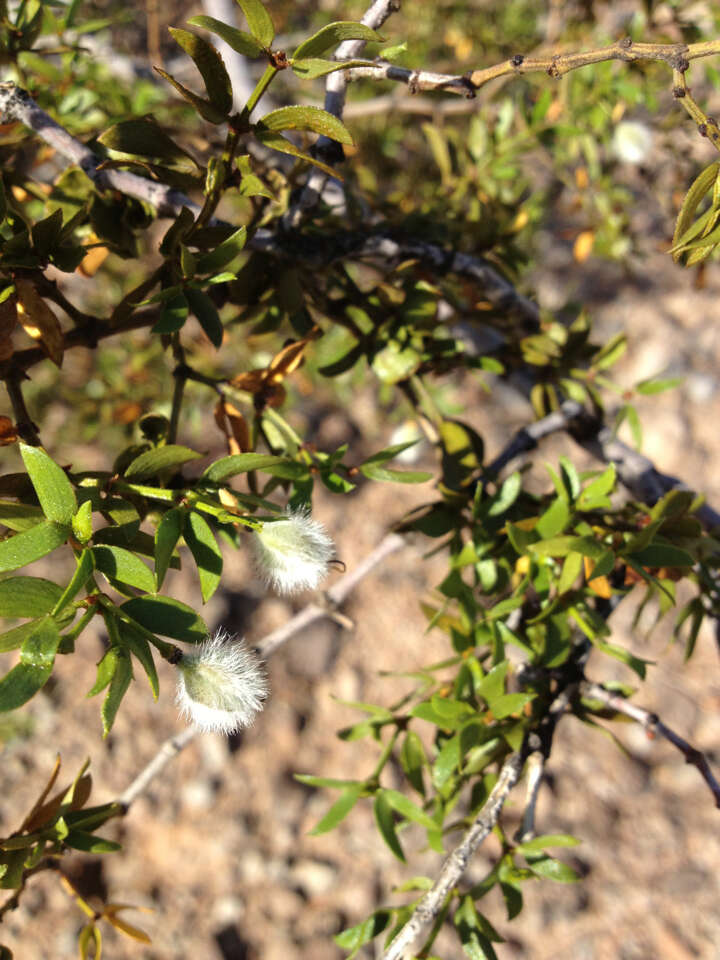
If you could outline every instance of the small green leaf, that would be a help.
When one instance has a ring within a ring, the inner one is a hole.
[[[178,445],[168,445],[143,452],[131,462],[125,471],[125,478],[135,480],[145,480],[166,470],[174,469],[192,460],[201,459],[203,455],[184,446]]]
[[[200,643],[208,637],[208,627],[192,608],[172,598],[159,596],[155,597],[144,596],[130,599],[121,605],[121,610],[152,633],[189,643]]]
[[[342,179],[337,171],[333,167],[318,160],[284,137],[279,133],[255,126],[254,130],[256,138],[268,148],[294,156],[322,170],[326,173],[338,179]]]
[[[165,71],[158,67],[154,67],[155,71],[174,87],[183,98],[194,107],[197,112],[206,120],[211,123],[217,124],[222,123],[227,119],[227,112],[219,109],[211,103],[190,90]]]
[[[180,29],[170,27],[169,31],[175,40],[193,60],[202,76],[210,102],[221,112],[227,115],[232,108],[233,99],[231,82],[221,56],[214,46],[191,32]]]
[[[79,830],[70,830],[63,841],[66,846],[89,853],[100,854],[119,851],[122,847],[119,843],[98,837],[91,833]]]
[[[158,700],[159,688],[159,682],[151,646],[145,637],[137,630],[124,621],[118,621],[118,627],[121,639],[140,662],[148,677],[154,699]]]
[[[161,588],[177,543],[182,533],[185,512],[183,508],[173,508],[165,513],[162,517],[155,533],[155,572],[158,590]]]
[[[41,509],[34,505],[5,500],[0,500],[0,524],[14,531],[25,531],[34,527],[44,519]]]
[[[362,946],[370,941],[387,929],[394,915],[394,911],[382,909],[375,912],[368,918],[361,923],[334,936],[334,941],[342,949],[351,952],[346,960],[351,960]]]
[[[525,693],[508,693],[499,697],[492,702],[491,707],[492,712],[496,719],[503,719],[514,714],[521,713],[525,705],[530,702],[535,698],[535,694]]]
[[[200,582],[203,602],[207,602],[219,585],[223,566],[222,556],[211,528],[201,515],[193,511],[185,516],[184,531],[184,539],[194,558],[198,571]]]
[[[53,582],[44,579],[24,576],[10,578],[0,581],[0,616],[12,618],[37,618],[52,612],[54,607],[62,593],[62,588]]]
[[[94,558],[91,549],[85,549],[77,559],[77,564],[76,569],[70,582],[57,601],[53,610],[53,615],[58,615],[74,598],[79,591],[83,588],[94,571]]]
[[[41,447],[35,447],[19,442],[21,454],[45,517],[50,521],[61,524],[70,525],[77,510],[77,503],[73,488],[65,473],[48,455]]]
[[[200,15],[189,18],[188,23],[206,29],[220,37],[235,51],[246,57],[255,58],[263,54],[263,46],[250,34],[228,25],[210,16]]]
[[[168,334],[176,332],[184,326],[189,312],[188,301],[183,293],[174,293],[163,301],[162,308],[158,319],[151,329],[154,334]]]
[[[101,710],[101,714],[103,729],[103,738],[107,737],[111,730],[119,707],[132,679],[132,668],[129,655],[124,650],[118,650],[116,665]]]
[[[234,259],[244,249],[247,238],[246,226],[242,226],[223,241],[213,250],[199,257],[197,261],[197,269],[199,273],[215,273]]]
[[[81,504],[72,520],[72,528],[75,538],[81,543],[85,544],[92,538],[92,503],[89,499]]]
[[[221,483],[230,478],[239,474],[255,470],[270,472],[277,466],[288,465],[294,463],[281,456],[252,453],[246,453],[227,456],[210,465],[204,472],[202,477],[216,483]]]
[[[572,883],[577,882],[579,878],[576,872],[568,865],[560,861],[547,857],[526,856],[530,870],[538,876],[558,882],[565,883]]]
[[[338,61],[314,58],[294,58],[290,60],[290,65],[294,73],[302,79],[315,79],[340,70],[346,70],[356,66],[371,66],[373,62],[369,60],[358,59]]]
[[[276,133],[286,130],[308,130],[347,145],[353,145],[353,140],[348,130],[339,119],[326,111],[316,107],[292,105],[279,108],[265,115],[256,125],[258,133],[269,131]]]
[[[107,650],[97,665],[96,670],[96,679],[94,684],[86,696],[89,698],[96,695],[108,686],[111,681],[117,666],[117,660],[118,648],[111,646]]]
[[[260,0],[237,0],[245,16],[252,35],[264,49],[269,49],[275,35],[273,23],[267,11]]]
[[[425,789],[423,775],[423,768],[428,765],[421,739],[414,731],[410,730],[406,735],[400,753],[400,761],[409,782],[421,795],[425,796]]]
[[[363,791],[364,787],[363,783],[357,783],[352,786],[345,788],[338,799],[314,828],[310,831],[310,835],[319,835],[328,832],[338,825],[347,815],[353,808]]]
[[[407,862],[398,838],[395,823],[395,818],[392,806],[388,802],[382,789],[375,794],[373,809],[375,820],[380,833],[389,848],[396,858],[403,862]]]
[[[156,589],[155,578],[147,566],[133,553],[121,547],[105,545],[98,545],[91,548],[94,557],[96,569],[110,579],[136,588],[146,593],[154,593]]]
[[[682,383],[684,378],[680,377],[674,377],[676,378],[656,379],[654,378],[643,381],[635,385],[635,391],[643,395],[653,395],[676,387]]]
[[[147,116],[132,119],[115,124],[98,137],[98,141],[108,148],[123,153],[145,157],[171,160],[187,157],[186,151],[173,141],[154,120]]]
[[[11,629],[0,634],[0,653],[7,652],[18,648],[37,627],[39,620],[33,620]]]
[[[35,628],[23,642],[20,654],[20,662],[0,680],[0,713],[15,709],[30,700],[46,682],[51,674],[60,637],[57,625],[49,615],[36,622]]]
[[[522,483],[522,479],[519,471],[516,471],[506,478],[497,494],[493,498],[493,500],[488,510],[488,516],[499,516],[506,512],[515,501],[520,493]]]
[[[524,855],[528,853],[532,854],[543,853],[548,847],[570,847],[577,846],[581,841],[571,835],[563,834],[556,835],[542,835],[520,844],[515,848],[517,852]]]
[[[217,348],[221,346],[223,339],[224,329],[217,310],[212,301],[203,291],[193,288],[189,288],[184,292],[191,311],[194,314],[211,343]]]
[[[298,46],[293,55],[293,59],[300,58],[314,58],[319,57],[345,40],[353,39],[380,43],[384,42],[382,37],[375,31],[359,22],[349,21],[339,21],[328,24]]]
[[[424,483],[431,479],[433,475],[431,473],[418,471],[402,471],[372,464],[366,464],[359,467],[360,472],[370,480],[410,484],[417,483]]]
[[[696,561],[691,554],[670,544],[654,542],[640,551],[634,553],[627,558],[642,566],[649,567],[692,567]]]
[[[575,552],[571,552],[565,557],[560,578],[558,582],[558,593],[561,595],[569,591],[573,586],[583,568],[583,558],[582,554]]]
[[[394,790],[388,789],[384,791],[384,795],[388,803],[392,807],[406,819],[417,823],[424,827],[429,831],[437,831],[439,825],[434,821],[412,801],[403,794]]]
[[[29,529],[15,535],[0,543],[0,572],[9,572],[24,566],[48,554],[67,541],[71,527],[46,520]]]

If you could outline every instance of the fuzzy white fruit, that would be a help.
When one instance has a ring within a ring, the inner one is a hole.
[[[278,593],[291,594],[317,587],[327,574],[329,564],[335,553],[334,543],[322,524],[312,519],[308,510],[291,511],[282,519],[265,523],[262,529],[254,533],[253,540],[255,563],[259,576]]]
[[[221,629],[191,652],[184,655],[177,665],[179,670],[176,698],[182,717],[202,731],[213,731],[229,734],[251,725],[262,706],[268,691],[267,678],[259,658],[249,649],[244,640],[238,639]]]

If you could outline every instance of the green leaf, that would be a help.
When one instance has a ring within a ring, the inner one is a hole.
[[[275,35],[273,23],[267,11],[260,0],[237,0],[245,16],[252,35],[265,49],[269,49]]]
[[[649,567],[690,567],[694,565],[695,560],[690,553],[669,544],[654,542],[640,551],[634,553],[627,558],[642,566]]]
[[[393,917],[394,912],[386,909],[382,909],[375,912],[368,918],[361,923],[334,936],[335,943],[344,950],[350,951],[347,960],[351,960],[362,946],[387,929]]]
[[[437,831],[439,825],[425,813],[411,800],[403,794],[395,790],[388,789],[384,791],[384,795],[388,803],[392,807],[406,819],[417,823],[424,827],[429,831]]]
[[[341,179],[337,171],[333,167],[318,160],[278,133],[255,126],[254,130],[256,138],[268,148],[294,156],[322,170],[326,173],[336,178]]]
[[[39,622],[38,620],[33,620],[11,629],[0,634],[0,653],[16,649],[34,632]]]
[[[197,112],[206,120],[211,123],[217,124],[222,123],[227,119],[227,111],[220,110],[211,103],[190,90],[165,71],[156,66],[155,71],[174,87],[183,98],[194,107]]]
[[[15,570],[28,564],[48,554],[67,541],[71,527],[46,520],[29,529],[15,535],[6,540],[0,542],[0,573]]]
[[[247,238],[246,226],[242,226],[223,241],[213,250],[199,257],[197,261],[197,269],[199,273],[215,273],[234,259],[244,249]]]
[[[210,102],[220,111],[226,115],[231,111],[233,100],[231,82],[221,56],[214,46],[191,32],[180,29],[170,27],[169,31],[175,40],[193,60],[202,76]]]
[[[194,558],[198,571],[203,602],[207,602],[219,585],[223,566],[222,556],[210,526],[197,512],[193,511],[186,515],[184,526],[184,539]]]
[[[184,326],[189,312],[189,306],[184,293],[176,292],[164,299],[161,312],[159,318],[150,330],[154,334],[168,334],[176,332]]]
[[[92,538],[92,504],[91,500],[86,500],[81,504],[72,520],[72,528],[75,538],[81,543],[85,544]]]
[[[20,662],[0,680],[0,713],[15,709],[30,700],[46,682],[51,674],[57,649],[60,641],[60,637],[57,625],[49,615],[36,622],[35,628],[23,642],[20,654]]]
[[[569,591],[573,586],[583,568],[583,558],[582,554],[575,552],[571,552],[565,557],[558,585],[558,593],[561,595]]]
[[[133,553],[121,547],[106,545],[98,545],[91,548],[94,557],[96,569],[110,579],[136,588],[146,593],[154,593],[156,589],[155,578],[147,566]]]
[[[128,154],[151,158],[170,160],[188,157],[186,151],[172,140],[151,117],[139,117],[115,124],[98,137],[98,141],[109,149]]]
[[[496,719],[503,719],[514,714],[522,712],[524,706],[535,698],[535,694],[525,693],[510,693],[504,694],[493,701],[491,705],[492,712]]]
[[[576,872],[568,865],[560,861],[547,857],[540,857],[536,858],[526,857],[530,870],[538,876],[558,882],[565,883],[575,883],[579,878]]]
[[[554,537],[561,533],[566,527],[570,519],[570,506],[564,498],[558,497],[540,517],[534,529],[534,530],[543,541]]]
[[[12,618],[37,618],[52,612],[54,607],[62,593],[62,588],[53,582],[44,579],[24,576],[10,578],[0,581],[0,616]]]
[[[389,848],[396,858],[403,862],[407,862],[398,838],[395,823],[395,818],[392,806],[388,802],[382,789],[375,794],[373,809],[375,820],[380,833]]]
[[[91,833],[79,830],[70,830],[63,840],[64,844],[69,847],[89,853],[100,854],[119,851],[122,847],[119,843],[98,837]]]
[[[43,513],[38,506],[4,500],[0,500],[0,524],[14,531],[25,531],[35,526],[44,519]]]
[[[295,464],[281,456],[252,453],[244,453],[224,457],[209,466],[203,473],[204,478],[216,483],[221,483],[232,477],[249,471],[258,470],[271,473],[273,468],[277,466]]]
[[[224,329],[217,310],[212,301],[204,292],[194,288],[189,288],[184,292],[191,311],[194,314],[211,343],[217,348],[221,346],[223,339]]]
[[[614,464],[610,464],[606,470],[594,479],[583,489],[578,500],[578,507],[581,509],[595,509],[598,507],[605,507],[610,505],[607,495],[613,490],[616,482],[616,469]]]
[[[123,621],[118,621],[118,628],[122,641],[137,658],[147,674],[154,699],[158,700],[159,690],[159,681],[151,647],[146,638],[129,624]]]
[[[579,845],[581,841],[571,835],[563,834],[556,835],[542,835],[517,845],[516,851],[524,855],[528,853],[533,854],[542,853],[549,847],[571,847]]]
[[[410,730],[406,735],[400,753],[400,762],[409,782],[421,795],[425,796],[425,789],[423,775],[423,768],[428,765],[421,739],[414,731]]]
[[[278,133],[285,130],[308,130],[347,145],[353,145],[353,140],[348,130],[339,119],[326,111],[316,107],[292,105],[279,108],[267,114],[255,125],[258,133],[263,133],[267,131]]]
[[[111,730],[120,704],[130,684],[132,677],[132,669],[129,655],[120,649],[117,653],[117,663],[101,709],[101,714],[103,729],[103,738],[107,737]]]
[[[460,763],[460,736],[456,734],[445,742],[439,752],[433,764],[432,771],[432,776],[433,782],[437,789],[441,789],[444,785],[454,774],[458,772]]]
[[[590,537],[566,536],[560,536],[530,544],[528,549],[542,556],[564,557],[571,553],[576,552],[596,560],[606,553],[607,547]]]
[[[79,591],[83,588],[94,571],[94,558],[91,549],[85,549],[77,559],[77,564],[76,569],[70,582],[56,602],[53,610],[53,614],[57,615],[71,602]]]
[[[492,502],[488,510],[488,516],[499,516],[506,512],[515,501],[519,495],[522,485],[522,479],[519,471],[516,471],[506,478],[497,494],[493,498]]]
[[[250,34],[228,25],[210,16],[200,15],[189,18],[188,23],[206,29],[222,38],[232,49],[244,56],[254,59],[263,53],[263,46]]]
[[[96,679],[94,684],[86,696],[89,698],[95,696],[108,686],[111,681],[117,667],[118,655],[118,648],[111,646],[105,653],[97,665],[96,672]]]
[[[679,377],[674,378],[658,379],[649,379],[641,382],[635,385],[635,391],[643,395],[653,395],[676,387],[682,383],[684,378]]]
[[[155,449],[146,451],[134,459],[125,470],[125,478],[135,480],[145,480],[164,471],[176,468],[183,464],[197,459],[201,459],[203,455],[184,446],[178,445],[168,445]]]
[[[306,785],[316,787],[341,788],[355,785],[358,781],[332,778],[319,777],[311,775],[299,774],[293,774],[294,779]]]
[[[293,60],[297,58],[311,58],[320,57],[328,51],[345,40],[354,39],[380,43],[384,42],[384,38],[375,31],[359,22],[349,21],[340,21],[328,24],[298,46],[293,55]]]
[[[427,472],[413,471],[404,471],[392,469],[372,464],[366,464],[359,467],[360,472],[370,480],[400,483],[422,483],[432,479],[432,474]]]
[[[200,643],[208,637],[208,630],[206,625],[193,609],[177,600],[167,597],[154,597],[144,596],[130,599],[121,605],[121,610],[152,633],[189,643]]]
[[[374,61],[358,59],[338,61],[314,58],[304,58],[300,59],[293,57],[290,61],[290,65],[294,73],[301,79],[315,79],[340,70],[346,70],[356,66],[371,66]]]
[[[338,825],[347,815],[353,808],[365,788],[363,783],[357,783],[352,786],[345,788],[338,799],[314,828],[310,831],[310,835],[319,835],[328,832]]]
[[[173,553],[182,533],[185,512],[184,508],[173,508],[165,513],[162,517],[155,533],[155,572],[158,591],[162,586],[163,582],[172,558]]]
[[[77,502],[73,488],[66,474],[48,455],[41,447],[35,447],[19,442],[21,454],[45,517],[50,521],[61,524],[70,525],[77,510]]]

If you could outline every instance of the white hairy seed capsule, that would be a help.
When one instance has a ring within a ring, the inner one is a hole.
[[[266,522],[260,531],[255,532],[253,540],[256,567],[261,578],[279,593],[290,594],[317,587],[327,574],[329,563],[334,554],[334,544],[322,524],[312,519],[308,509],[296,511],[289,511],[286,517],[277,521]]]
[[[214,731],[229,734],[251,724],[262,707],[268,691],[267,681],[261,662],[242,640],[236,639],[221,628],[190,653],[184,654],[177,665],[179,672],[176,699],[183,717],[202,731]]]
[[[641,163],[648,158],[653,148],[654,139],[652,130],[644,123],[637,121],[623,121],[616,126],[612,140],[612,151],[619,160],[626,163],[636,165]]]

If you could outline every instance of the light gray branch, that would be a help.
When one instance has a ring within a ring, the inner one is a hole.
[[[461,95],[469,99],[474,99],[476,95],[474,87],[467,77],[460,75],[447,75],[425,70],[413,70],[395,65],[385,61],[379,61],[371,65],[352,67],[342,72],[346,82],[364,79],[395,81],[407,85],[410,93],[437,91],[447,92]]]
[[[200,208],[181,193],[159,183],[151,181],[127,171],[97,169],[101,161],[93,151],[69,133],[35,103],[28,93],[11,82],[0,83],[0,116],[3,122],[18,121],[31,129],[72,163],[78,165],[99,189],[113,189],[145,201],[155,207],[161,216],[177,216],[183,206],[188,206],[194,212],[199,212]]]
[[[657,715],[628,701],[617,694],[607,690],[601,685],[585,681],[580,686],[581,693],[587,698],[599,701],[609,708],[630,718],[641,724],[651,735],[663,737],[683,754],[686,762],[696,767],[712,792],[716,805],[720,810],[720,784],[712,772],[705,754],[691,745],[661,721]]]
[[[410,960],[416,956],[414,947],[423,932],[430,926],[440,913],[448,897],[465,872],[473,855],[497,823],[504,804],[510,792],[520,778],[524,763],[520,753],[513,753],[505,761],[497,781],[486,802],[459,844],[446,859],[433,886],[418,903],[409,919],[390,944],[383,955],[381,960]]]
[[[310,210],[314,208],[322,198],[338,216],[343,216],[346,210],[344,193],[341,182],[315,167],[311,172],[296,202],[292,205],[283,218],[286,228],[296,228]],[[324,110],[342,120],[348,80],[347,71],[338,71],[327,75]],[[375,0],[360,21],[366,26],[377,31],[392,13],[400,9],[400,0]],[[336,141],[321,135],[314,147],[315,155],[327,164],[334,165],[343,155]],[[346,40],[339,45],[333,58],[338,61],[348,61],[358,58],[366,43],[362,40]]]

